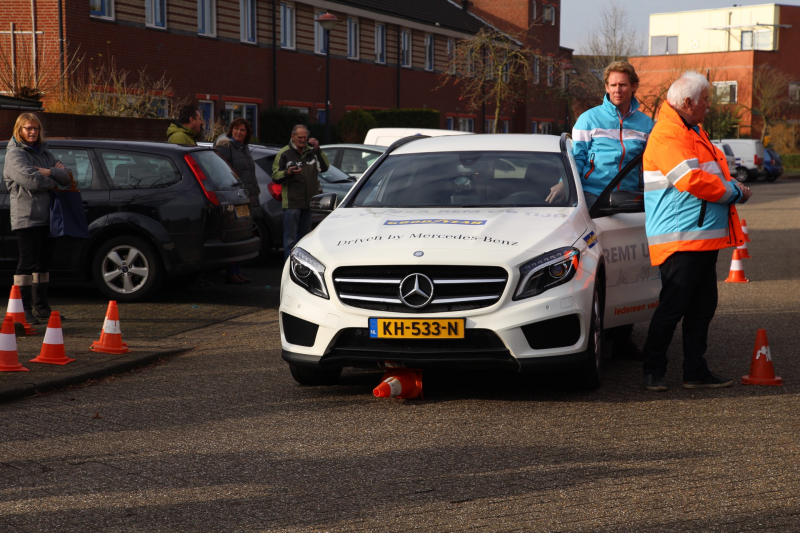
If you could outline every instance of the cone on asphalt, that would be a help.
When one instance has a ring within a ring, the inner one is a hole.
[[[749,374],[742,377],[741,384],[756,385],[765,385],[778,386],[783,385],[783,381],[781,377],[776,378],[767,336],[765,329],[759,329],[753,351],[750,370]]]
[[[748,250],[747,242],[746,240],[742,243],[743,244],[735,249],[739,251],[740,259],[750,259],[751,257]]]
[[[373,390],[373,394],[377,397],[407,399],[423,399],[422,390],[422,371],[417,369],[397,368],[387,370],[382,379],[382,382]]]
[[[116,301],[110,301],[99,340],[92,343],[88,350],[101,353],[120,354],[130,352],[126,343],[122,342],[119,315]]]
[[[744,236],[745,242],[751,242],[748,231],[745,218],[744,220],[743,218],[741,221],[741,226]]]
[[[24,310],[19,286],[13,285],[10,292],[9,301],[6,314],[12,318],[13,322],[22,324],[26,335],[34,335],[38,332],[25,320]]]
[[[0,333],[0,372],[21,371],[26,372],[30,371],[19,363],[14,325],[13,319],[7,315],[4,319]]]
[[[75,359],[66,357],[59,311],[51,311],[40,354],[35,358],[29,362],[62,365],[75,361]]]
[[[750,282],[745,277],[742,264],[740,257],[739,251],[738,249],[734,249],[728,278],[724,282],[745,283]]]

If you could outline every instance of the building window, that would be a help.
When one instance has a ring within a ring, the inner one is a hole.
[[[753,50],[753,31],[741,31],[741,50]]]
[[[425,71],[434,71],[434,36],[429,34],[425,36]]]
[[[411,68],[412,64],[412,52],[411,48],[412,42],[412,34],[410,30],[402,29],[401,34],[401,57],[402,55],[401,64],[404,67]]]
[[[484,122],[484,133],[494,133],[494,123],[495,123],[494,119],[485,119]]]
[[[386,26],[383,24],[376,24],[375,29],[375,62],[381,64],[386,64]]]
[[[166,0],[145,0],[146,10],[146,25],[150,27],[161,28],[166,28]]]
[[[215,121],[214,114],[214,101],[208,101],[200,100],[198,103],[198,109],[200,110],[204,123],[204,132],[213,131],[213,125]]]
[[[466,132],[474,132],[474,118],[458,118],[458,130]]]
[[[113,4],[113,0],[90,0],[90,16],[99,18],[114,19]]]
[[[772,41],[772,31],[768,29],[764,30],[754,31],[754,42],[756,50],[773,50]]]
[[[223,114],[225,122],[229,125],[235,118],[245,118],[250,122],[254,136],[257,136],[257,125],[258,107],[254,104],[250,104],[227,102]]]
[[[453,130],[454,128],[454,117],[446,117],[446,125],[445,129],[449,130]]]
[[[317,119],[317,123],[320,124],[325,124],[326,122],[326,110],[323,108],[318,108],[316,111]]]
[[[315,34],[314,32],[315,40],[315,53],[325,55],[328,53],[328,44],[326,36],[326,32],[319,22],[314,21],[314,26]],[[316,18],[325,14],[325,11],[321,11],[316,13],[317,17]]]
[[[552,63],[547,64],[547,84],[550,88],[551,87],[553,86],[554,76],[554,67]]]
[[[359,59],[359,46],[360,28],[358,19],[347,17],[347,55],[348,59]]]
[[[531,123],[532,128],[531,131],[533,134],[537,134],[538,132],[538,122],[535,120],[534,119]]]
[[[240,0],[240,38],[241,42],[252,43],[256,43],[257,36],[256,29],[257,20],[256,17],[256,0]]]
[[[452,39],[448,39],[447,42],[448,74],[453,75],[455,74],[454,60],[455,48],[455,44]]]
[[[506,134],[510,132],[510,124],[508,120],[505,120],[501,122],[500,128],[500,132]]]
[[[543,10],[543,22],[552,24],[550,25],[555,25],[555,20],[556,16],[555,11],[555,6],[548,5],[544,5]]]
[[[536,21],[537,17],[537,1],[535,0],[531,0],[531,4],[529,12],[529,25],[534,23]]]
[[[538,84],[540,79],[540,61],[539,57],[535,57],[533,63],[533,70],[532,74],[533,78],[532,82],[535,84]]]
[[[281,48],[294,49],[295,47],[295,8],[293,3],[281,2],[280,6],[281,24]]]
[[[540,125],[540,132],[543,134],[552,134],[552,122],[542,122]]]
[[[215,36],[216,34],[216,0],[198,0],[198,35]]]
[[[713,82],[714,98],[717,103],[724,104],[737,103],[737,81],[724,81],[722,82]]]
[[[653,36],[651,39],[650,55],[673,55],[678,53],[678,36]]]
[[[794,103],[800,102],[800,82],[789,82],[789,100]]]

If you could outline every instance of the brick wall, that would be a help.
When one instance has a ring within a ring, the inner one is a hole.
[[[152,141],[166,141],[166,131],[171,121],[166,120],[119,117],[90,116],[52,113],[37,113],[43,124],[45,138],[56,137],[111,139]],[[12,136],[13,128],[17,118],[22,112],[15,110],[0,110],[0,140],[4,146],[6,141]]]

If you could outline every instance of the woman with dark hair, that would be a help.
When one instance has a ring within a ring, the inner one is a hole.
[[[255,172],[255,164],[248,145],[252,134],[252,129],[249,121],[243,118],[238,118],[233,120],[229,126],[228,132],[223,134],[216,140],[214,147],[218,154],[229,163],[243,183],[250,196],[250,210],[251,216],[254,220],[261,217],[261,210],[259,200],[260,191]],[[251,280],[242,275],[240,267],[237,263],[231,263],[228,268],[226,274],[226,282],[233,284],[249,283]]]
[[[53,249],[53,239],[48,238],[50,227],[50,190],[62,185],[69,185],[72,177],[67,169],[48,149],[42,133],[42,123],[34,113],[23,113],[17,118],[13,131],[13,137],[8,141],[3,176],[9,192],[11,228],[18,240],[19,258],[13,284],[19,285],[26,321],[32,324],[40,324],[40,319],[48,320],[51,312],[48,302],[49,267]]]

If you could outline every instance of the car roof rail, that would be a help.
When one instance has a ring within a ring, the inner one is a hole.
[[[389,154],[397,148],[415,140],[426,138],[430,138],[430,136],[418,134],[402,138],[396,141],[389,146],[385,152],[385,154]]]

